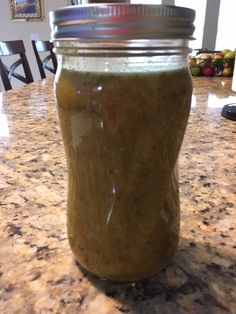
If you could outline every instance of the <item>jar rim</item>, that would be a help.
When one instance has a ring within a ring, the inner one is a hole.
[[[195,17],[195,11],[191,9],[182,7],[163,5],[147,5],[139,4],[111,3],[109,4],[94,4],[71,6],[58,9],[50,12],[50,23],[52,31],[51,35],[53,41],[62,40],[72,40],[81,39],[102,40],[106,39],[119,40],[144,39],[186,39],[191,40],[195,28],[193,24]]]

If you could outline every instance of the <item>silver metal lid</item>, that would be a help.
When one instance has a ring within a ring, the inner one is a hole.
[[[195,17],[195,11],[187,8],[173,6],[130,4],[112,3],[114,4],[93,4],[73,6],[63,8],[50,12],[50,21],[52,32],[52,40],[102,40],[106,39],[113,40],[148,39],[192,39],[194,28],[193,22]]]

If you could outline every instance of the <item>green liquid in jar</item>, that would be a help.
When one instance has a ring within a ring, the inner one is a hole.
[[[177,166],[177,159],[188,120],[192,88],[190,76],[187,68],[166,72],[144,73],[89,73],[72,71],[63,69],[56,84],[59,119],[66,153],[68,170],[68,195],[67,226],[69,243],[76,258],[83,267],[99,277],[119,281],[129,281],[142,279],[154,275],[170,262],[178,244],[180,224]]]

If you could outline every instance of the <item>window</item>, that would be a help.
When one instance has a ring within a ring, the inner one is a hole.
[[[203,34],[205,16],[206,8],[206,0],[175,0],[175,4],[176,6],[187,7],[195,10],[196,12],[196,16],[194,24],[195,26],[195,31],[193,35],[196,39],[197,40],[192,41],[189,46],[193,49],[195,49],[202,48]],[[236,0],[231,0],[234,1]]]
[[[219,15],[218,24],[218,28],[216,40],[216,50],[230,49],[233,50],[236,48],[236,38],[235,34],[236,24],[236,20],[235,16],[236,10],[236,1],[234,0],[221,0]]]

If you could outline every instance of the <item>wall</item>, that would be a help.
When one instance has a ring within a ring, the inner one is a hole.
[[[44,0],[44,7],[45,17],[44,21],[38,22],[15,22],[11,21],[11,9],[9,0],[0,0],[0,41],[8,40],[12,40],[23,39],[25,46],[27,55],[30,65],[34,79],[35,80],[41,79],[40,77],[34,54],[31,43],[31,39],[36,39],[37,37],[41,40],[46,40],[50,38],[50,34],[49,19],[48,17],[49,11],[53,10],[57,8],[65,6],[68,0]],[[17,87],[23,85],[15,79],[12,79],[12,83],[13,87]],[[0,81],[0,90],[3,91],[4,89]]]

